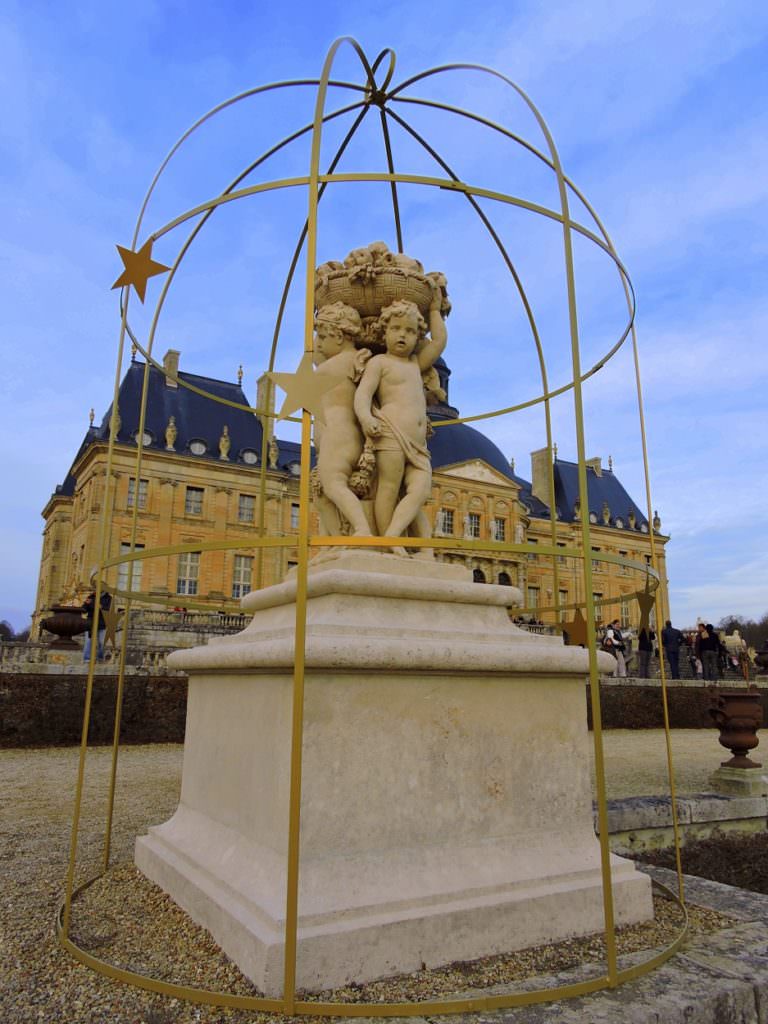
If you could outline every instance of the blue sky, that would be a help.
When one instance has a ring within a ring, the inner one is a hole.
[[[42,4],[5,3],[0,18],[0,175],[3,216],[0,222],[0,340],[5,371],[0,381],[3,448],[1,616],[22,628],[33,608],[45,502],[70,465],[94,407],[99,420],[110,402],[120,317],[111,284],[121,270],[113,245],[129,244],[144,192],[169,147],[194,120],[217,103],[257,84],[318,76],[328,47],[341,34],[357,38],[371,59],[387,45],[398,54],[396,81],[443,62],[476,62],[496,68],[526,89],[549,123],[567,173],[594,204],[631,276],[638,297],[638,330],[651,462],[653,501],[671,538],[668,557],[673,618],[682,625],[735,612],[756,617],[768,609],[766,356],[768,239],[768,6],[757,2],[518,3],[350,5],[164,2]],[[305,212],[305,198],[298,191],[236,203],[213,217],[184,260],[160,319],[156,349],[180,348],[183,370],[231,379],[242,362],[250,392],[266,361],[281,283]],[[403,188],[406,251],[447,274],[454,310],[448,323],[453,402],[467,415],[525,400],[540,391],[532,345],[511,281],[487,238],[458,196]],[[245,101],[198,132],[169,167],[150,205],[142,235],[220,191],[263,149],[312,117],[311,89]],[[488,205],[534,303],[553,385],[570,378],[558,229],[518,210]],[[466,181],[554,206],[552,177],[532,160],[468,125],[404,105],[398,110],[423,132]],[[613,456],[616,472],[642,506],[644,493],[631,355],[627,346],[585,388],[588,455]],[[395,247],[386,189],[371,185],[328,193],[321,215],[318,258],[343,258],[348,249],[380,237]],[[605,257],[578,243],[576,265],[584,364],[610,348],[627,315],[616,274]],[[543,146],[532,117],[509,91],[481,76],[450,74],[410,90],[481,112]],[[530,451],[544,443],[541,408],[482,426],[528,476]],[[380,134],[369,117],[340,170],[384,169]],[[301,343],[300,282],[289,303],[278,368],[293,369]],[[560,455],[575,458],[572,400],[556,401],[553,416]],[[429,159],[393,127],[397,170],[430,173]],[[298,144],[261,177],[306,173],[307,145]],[[177,231],[158,242],[155,256],[170,263],[185,237]],[[160,288],[151,283],[145,311],[133,303],[136,330],[144,331]],[[351,50],[340,54],[338,78],[363,80]],[[325,133],[325,163],[343,128],[336,124]]]

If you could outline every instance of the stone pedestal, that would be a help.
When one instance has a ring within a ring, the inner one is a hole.
[[[584,685],[587,652],[563,646],[561,638],[528,635],[511,624],[505,607],[520,598],[514,588],[473,584],[464,568],[369,552],[346,552],[312,567],[308,586],[297,986],[315,990],[524,947],[599,930],[603,927],[599,847],[593,831]],[[228,955],[267,995],[281,994],[283,969],[295,583],[292,579],[244,599],[255,619],[243,633],[170,656],[169,663],[190,673],[181,803],[174,816],[136,841],[136,864],[210,932]],[[627,860],[611,857],[617,922],[634,922],[651,917],[650,881]]]
[[[710,778],[710,783],[716,792],[735,797],[759,797],[768,795],[768,773],[764,767],[746,768],[733,768],[723,765],[713,772]]]

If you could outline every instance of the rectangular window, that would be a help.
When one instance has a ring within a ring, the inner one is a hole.
[[[299,527],[300,505],[297,503],[291,503],[290,526],[291,529],[298,529]]]
[[[252,572],[253,558],[249,556],[236,555],[234,559],[234,566],[232,592],[232,598],[241,598],[250,592],[252,580]]]
[[[603,597],[603,592],[593,592],[592,596],[595,615],[596,619],[601,619],[603,612],[602,608],[599,603]]]
[[[627,575],[629,571],[628,567],[624,565],[620,565],[619,570],[620,574]],[[627,558],[629,552],[625,551],[619,550],[618,553],[621,558]]]
[[[136,497],[136,478],[130,477],[128,483],[128,489],[126,507],[132,509],[136,500],[139,509],[145,509],[147,500],[148,479],[140,479],[138,483],[138,500]]]
[[[141,590],[143,563],[140,559],[132,562],[119,563],[117,586],[118,590],[135,592]],[[121,543],[120,548],[120,554],[125,554],[131,552],[131,547],[130,543]],[[144,551],[144,544],[136,544],[134,548],[135,552]],[[131,580],[129,585],[129,573],[131,564],[133,568]]]
[[[531,561],[535,561],[538,559],[538,555],[534,552],[527,552],[527,559]],[[538,544],[538,539],[528,537],[526,541],[530,544]]]
[[[190,515],[202,515],[203,507],[203,501],[204,489],[202,488],[188,486],[186,489],[185,502],[185,514]]]
[[[630,624],[629,600],[626,598],[622,598],[620,604],[620,616],[622,628],[628,628]]]
[[[480,531],[481,519],[480,514],[474,513],[469,513],[467,517],[467,536],[470,538],[480,538]]]
[[[566,557],[563,555],[557,555],[557,559],[560,564],[566,563]],[[562,548],[566,547],[566,542],[557,542],[557,547]]]
[[[450,536],[454,534],[454,510],[447,508],[441,508],[438,513],[437,526],[437,531],[439,535]]]
[[[592,568],[593,572],[602,571],[603,567],[603,563],[596,559],[592,559]],[[598,547],[592,547],[592,552],[598,553],[602,550]]]
[[[562,622],[566,621],[566,615],[565,606],[568,602],[568,590],[559,590],[559,621]]]
[[[200,558],[200,552],[187,552],[179,555],[177,581],[177,593],[181,595],[196,595],[198,592],[198,585]]]
[[[501,517],[495,517],[493,521],[493,540],[500,542],[504,542],[506,539],[506,520]]]
[[[253,522],[255,514],[255,496],[244,494],[240,494],[238,500],[238,520],[241,522]]]
[[[533,609],[537,608],[539,604],[539,587],[529,586],[527,588],[527,604],[528,608]]]

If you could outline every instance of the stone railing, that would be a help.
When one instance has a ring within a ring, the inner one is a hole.
[[[131,612],[129,631],[142,629],[175,631],[180,630],[189,630],[194,632],[219,634],[240,631],[250,622],[251,616],[240,613],[181,611],[140,609]]]
[[[516,622],[515,625],[527,632],[542,635],[562,635],[562,631],[551,625],[547,625],[542,623],[536,623]]]
[[[46,663],[50,644],[39,641],[8,641],[2,640],[0,644],[0,666],[4,669],[12,669],[15,665],[28,664],[41,664]]]

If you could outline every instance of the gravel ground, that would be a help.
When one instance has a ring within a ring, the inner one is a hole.
[[[0,751],[5,798],[0,807],[0,858],[3,862],[2,912],[0,916],[0,954],[3,966],[0,984],[0,1021],[15,1024],[44,1021],[64,1021],[68,1024],[224,1024],[259,1020],[259,1014],[195,1006],[137,990],[106,979],[74,961],[55,943],[53,919],[61,899],[69,847],[78,750],[60,749]],[[107,880],[98,881],[77,903],[73,917],[73,935],[100,957],[170,979],[246,993],[253,988],[219,952],[212,941],[131,866],[134,837],[172,814],[178,800],[182,753],[181,746],[157,745],[121,748],[112,843],[112,868]],[[539,950],[484,960],[336,993],[334,998],[369,1001],[424,997],[506,982],[599,958],[603,940],[589,938]],[[663,732],[610,731],[604,735],[609,798],[667,792]],[[89,750],[78,853],[78,881],[98,869],[106,809],[106,785],[112,751],[101,748]],[[714,731],[674,733],[680,793],[705,791],[707,776],[722,760]],[[622,953],[660,944],[678,929],[675,906],[657,900],[657,921],[625,930],[620,939]],[[699,932],[726,927],[727,920],[712,912],[694,910],[694,926]]]

